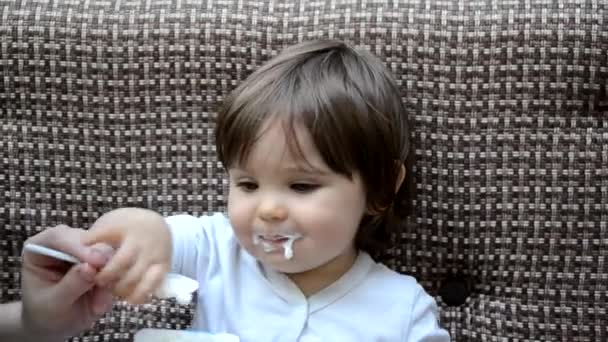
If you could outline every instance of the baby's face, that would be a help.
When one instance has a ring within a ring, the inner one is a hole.
[[[323,265],[332,269],[351,266],[355,255],[354,238],[366,207],[365,191],[359,175],[355,173],[351,179],[331,170],[324,162],[305,127],[296,125],[295,130],[304,159],[291,153],[283,128],[280,121],[271,121],[261,130],[265,132],[252,148],[246,165],[239,165],[229,168],[230,186],[228,202],[228,211],[232,226],[241,245],[251,254],[267,266],[286,273],[297,273],[317,269]],[[291,259],[285,257],[285,243],[290,236],[297,237],[293,243],[293,255]]]

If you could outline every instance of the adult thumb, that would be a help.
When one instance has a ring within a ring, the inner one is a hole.
[[[53,290],[53,295],[59,302],[63,304],[67,303],[71,304],[75,302],[84,294],[93,288],[95,285],[94,278],[95,280],[96,271],[92,266],[86,263],[82,263],[72,267],[54,287]]]

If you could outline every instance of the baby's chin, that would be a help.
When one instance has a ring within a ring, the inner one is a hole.
[[[270,252],[265,252],[260,248],[256,248],[254,257],[267,268],[269,268],[277,272],[289,274],[293,274],[302,273],[310,270],[313,268],[306,265],[301,262],[301,258],[298,258],[297,253],[290,259],[285,258],[283,250],[279,250]]]
[[[294,263],[289,264],[275,263],[270,263],[261,261],[265,266],[272,269],[277,272],[282,273],[289,275],[301,274],[306,272],[312,270],[312,268],[294,264]]]

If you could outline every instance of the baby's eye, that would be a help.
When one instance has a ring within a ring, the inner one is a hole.
[[[255,183],[250,181],[241,181],[236,183],[236,186],[246,192],[251,192],[255,191],[258,187],[259,186]]]
[[[294,183],[290,185],[290,188],[295,191],[301,193],[306,193],[311,192],[319,188],[321,186],[317,184],[307,183]]]

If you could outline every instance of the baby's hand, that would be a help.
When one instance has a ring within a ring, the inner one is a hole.
[[[96,277],[96,281],[99,286],[113,285],[113,294],[125,299],[130,303],[137,304],[146,302],[151,294],[159,287],[170,268],[172,249],[171,237],[169,228],[162,216],[152,210],[133,208],[121,208],[102,215],[84,235],[83,242],[88,245],[103,242],[109,244],[115,248],[116,252]]]

